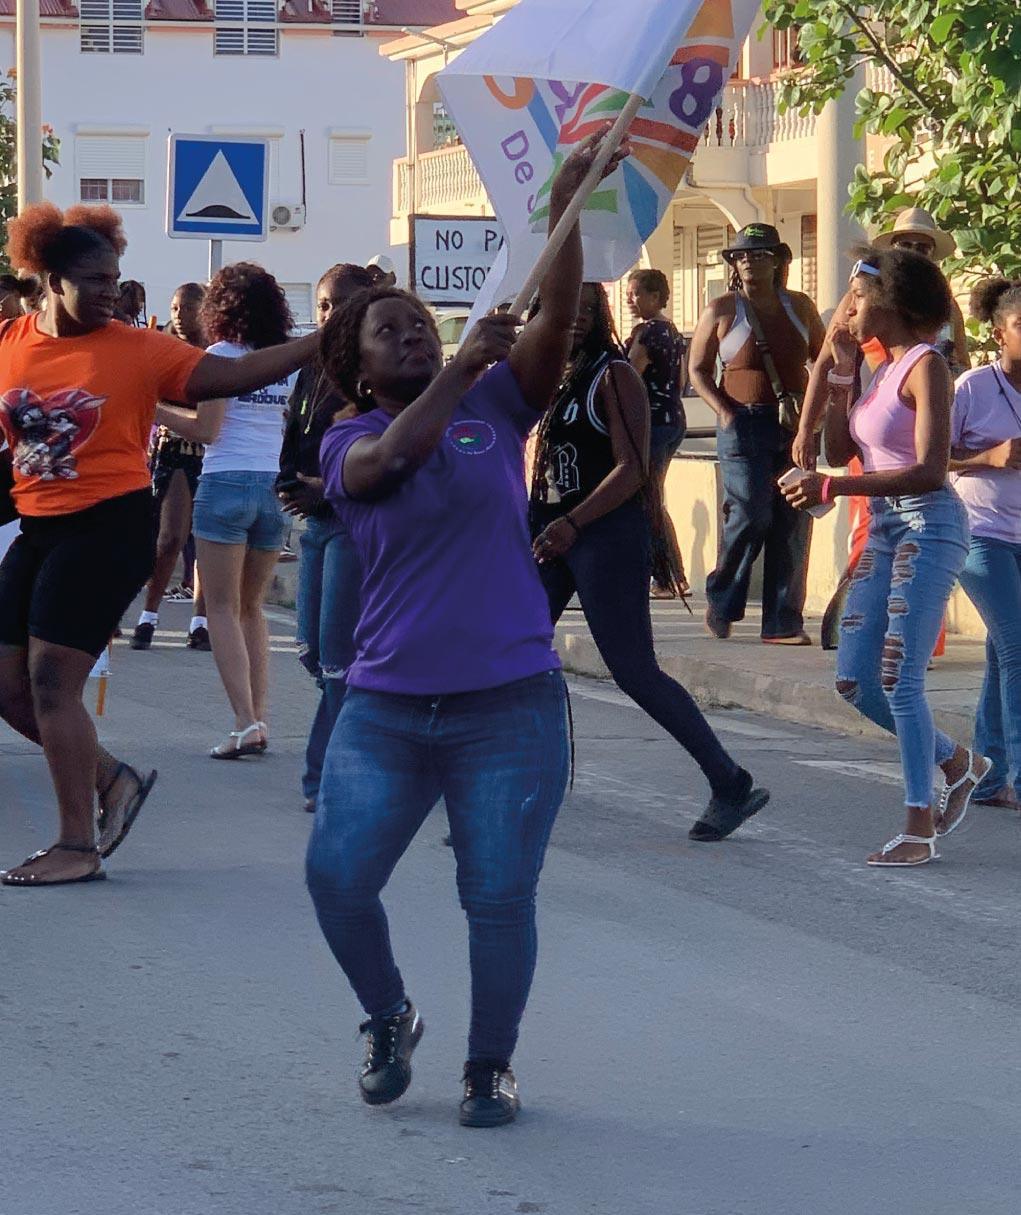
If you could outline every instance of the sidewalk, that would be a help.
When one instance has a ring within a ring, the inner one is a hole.
[[[770,714],[779,719],[857,734],[883,734],[839,698],[833,689],[835,654],[819,649],[820,617],[808,617],[805,624],[814,646],[802,648],[763,645],[759,639],[759,608],[750,604],[747,619],[734,627],[731,638],[723,642],[708,636],[703,623],[705,602],[698,596],[692,600],[692,617],[679,601],[651,602],[656,648],[662,668],[684,685],[704,707],[737,708]],[[945,657],[937,660],[926,681],[937,724],[954,738],[970,744],[985,665],[984,642],[950,637]],[[555,642],[567,671],[599,678],[609,678],[575,599],[558,624]]]

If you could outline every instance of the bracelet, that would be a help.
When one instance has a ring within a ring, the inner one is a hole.
[[[849,387],[853,386],[855,378],[853,374],[846,376],[838,374],[832,369],[827,373],[827,382],[831,385],[839,387]]]
[[[826,476],[822,481],[820,495],[822,503],[829,503],[832,501],[831,492],[833,476]]]
[[[580,537],[582,530],[570,513],[566,513],[563,517],[573,529],[576,535]]]

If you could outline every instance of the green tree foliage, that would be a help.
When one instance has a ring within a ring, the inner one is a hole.
[[[0,270],[9,270],[5,255],[7,240],[7,221],[17,214],[16,126],[15,117],[16,88],[15,74],[11,69],[5,78],[0,78]],[[59,142],[50,127],[44,126],[42,133],[41,152],[46,177],[50,177],[59,157]]]
[[[879,172],[859,166],[850,191],[849,212],[867,226],[886,224],[891,214],[910,204],[927,208],[958,240],[959,256],[945,268],[973,277],[993,271],[1021,277],[1021,13],[1017,0],[879,0],[867,5],[847,0],[765,0],[765,16],[780,29],[797,28],[802,65],[784,76],[784,106],[817,113],[828,100],[839,95],[860,64],[871,62],[885,66],[894,79],[889,92],[865,88],[857,95],[858,133],[883,137],[888,145]]]

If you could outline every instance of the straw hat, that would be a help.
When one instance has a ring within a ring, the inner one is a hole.
[[[934,243],[936,260],[941,260],[956,251],[956,242],[950,234],[938,228],[933,218],[926,210],[915,207],[903,210],[897,216],[892,229],[875,237],[873,244],[876,248],[884,249],[893,247],[895,240],[901,236],[929,237]]]

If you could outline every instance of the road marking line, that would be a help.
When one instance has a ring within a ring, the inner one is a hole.
[[[860,779],[875,780],[898,785],[903,781],[902,766],[896,762],[832,760],[794,760],[797,765],[827,770],[835,773]]]

